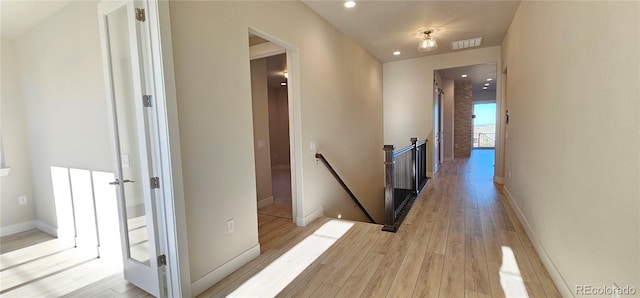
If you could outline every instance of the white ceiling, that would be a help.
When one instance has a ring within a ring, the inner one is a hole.
[[[359,0],[354,8],[348,9],[343,6],[344,1],[323,1],[303,0],[303,2],[338,29],[357,41],[382,62],[407,59],[423,56],[440,54],[452,52],[451,42],[483,36],[482,47],[496,46],[501,44],[504,37],[519,4],[519,1],[389,1]],[[417,51],[418,38],[417,33],[426,29],[437,29],[433,35],[438,43],[438,50],[422,53]],[[397,50],[402,51],[401,55],[395,57],[392,53]]]
[[[495,98],[496,86],[496,80],[497,68],[495,63],[488,63],[486,64],[482,64],[437,70],[441,77],[463,82],[471,82],[473,86],[472,94],[476,95],[480,95],[485,93],[490,94]],[[483,90],[484,84],[489,83],[487,90]],[[467,74],[466,78],[461,77],[463,74]],[[488,78],[492,79],[491,81],[487,81]]]
[[[0,18],[1,36],[5,38],[15,38],[26,32],[45,19],[72,1],[70,0],[40,1],[18,0],[0,0]]]

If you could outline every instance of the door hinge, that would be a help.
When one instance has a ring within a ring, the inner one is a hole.
[[[159,256],[158,255],[157,260],[158,266],[167,265],[166,255],[164,254],[163,254]]]
[[[155,189],[160,188],[160,184],[159,177],[153,177],[150,179],[151,189]]]
[[[137,21],[143,22],[146,20],[145,9],[143,8],[135,8],[135,16]]]
[[[143,95],[143,106],[146,107],[152,107],[153,105],[152,100],[152,96],[150,95]]]

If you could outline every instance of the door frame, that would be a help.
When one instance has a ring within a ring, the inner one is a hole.
[[[164,220],[158,223],[158,233],[163,232],[159,235],[160,253],[165,254],[167,264],[161,277],[167,290],[166,294],[170,297],[191,297],[191,283],[189,263],[185,205],[183,184],[176,95],[171,36],[171,28],[168,1],[156,0],[142,0],[146,5],[147,10],[146,19],[149,24],[149,36],[151,47],[151,61],[153,68],[152,79],[154,83],[153,89],[155,97],[153,101],[156,106],[156,110],[160,168],[156,174],[160,180],[160,189],[162,201],[158,203],[155,216]],[[112,113],[111,98],[106,99],[108,111]],[[107,72],[109,62],[105,60],[103,66]],[[110,78],[105,76],[106,86],[110,83]],[[112,128],[114,119],[108,117]],[[100,17],[100,7],[98,6],[98,14]],[[102,45],[102,49],[106,50],[106,45]],[[101,26],[103,19],[99,19]],[[100,43],[104,43],[103,37]]]
[[[300,91],[298,76],[299,72],[299,56],[297,48],[273,36],[252,27],[249,27],[247,32],[265,39],[278,47],[273,47],[264,44],[261,46],[263,50],[250,52],[250,60],[286,53],[287,68],[288,76],[287,80],[288,102],[290,160],[291,176],[292,210],[292,216],[294,223],[298,226],[305,226],[316,218],[314,216],[304,217],[303,201],[302,168],[302,156],[303,151],[302,140],[301,107]]]

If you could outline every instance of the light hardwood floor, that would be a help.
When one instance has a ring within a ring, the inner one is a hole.
[[[262,215],[267,215],[284,218],[292,219],[292,203],[290,170],[286,169],[272,170],[272,185],[273,203],[258,209],[258,213]]]
[[[153,297],[147,293],[124,280],[121,273],[116,273],[120,268],[111,261],[95,257],[95,248],[90,250],[75,248],[70,243],[65,243],[38,230],[28,231],[0,238],[0,296],[5,297]]]
[[[493,183],[493,150],[475,150],[472,158],[445,163],[424,192],[420,196],[398,232],[394,234],[381,231],[381,226],[364,223],[355,223],[352,228],[311,264],[279,293],[280,297],[503,297],[561,297],[512,209],[499,189]],[[203,293],[200,297],[224,297],[231,293],[324,224],[334,219],[320,218],[306,227],[295,227],[291,221],[259,214],[261,256],[244,266]]]

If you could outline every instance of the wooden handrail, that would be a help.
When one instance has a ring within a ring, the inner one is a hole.
[[[315,153],[315,157],[321,160],[325,165],[333,176],[339,183],[348,194],[352,200],[361,210],[364,213],[371,223],[375,223],[375,221],[371,215],[367,211],[349,188],[323,155],[319,153]]]

